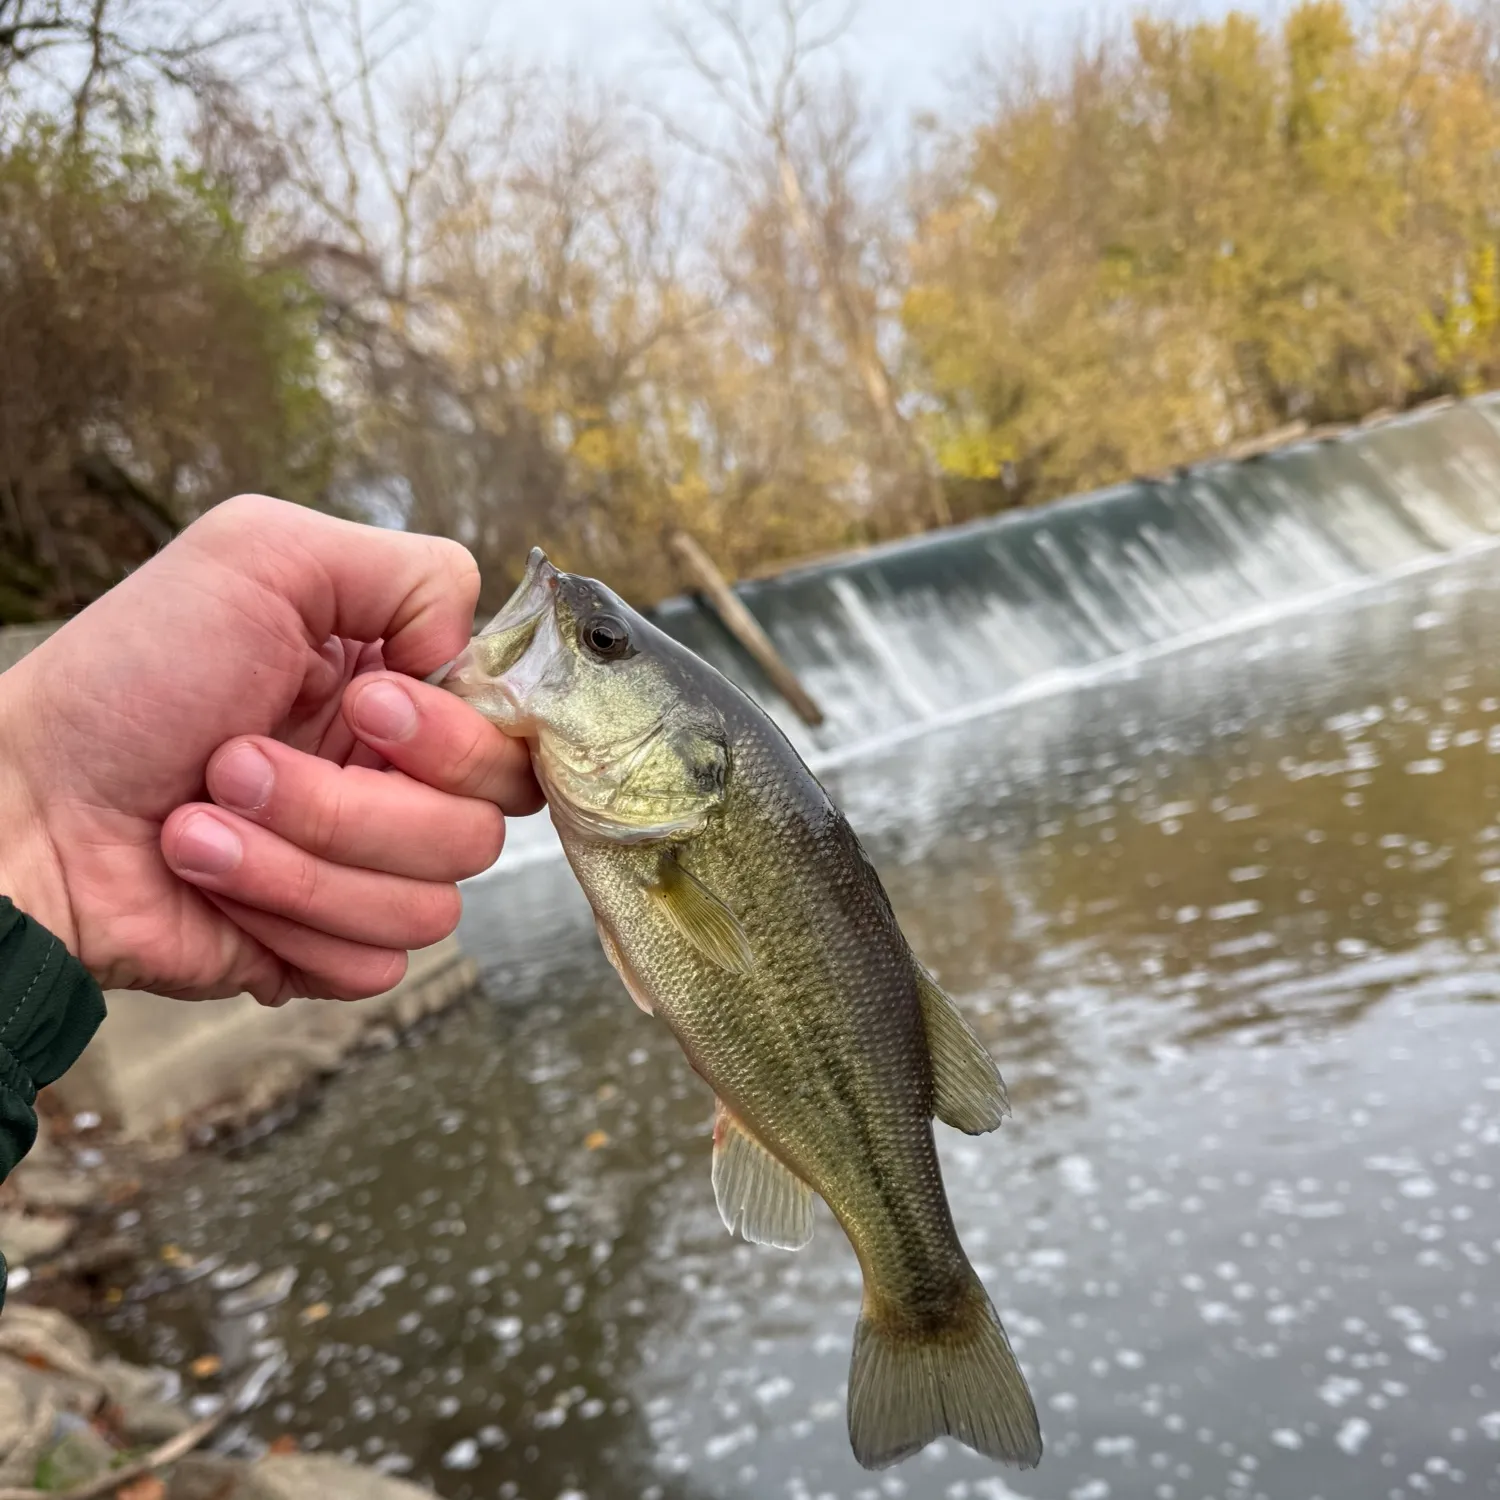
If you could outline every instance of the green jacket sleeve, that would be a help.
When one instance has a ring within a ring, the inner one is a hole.
[[[58,939],[14,906],[8,898],[0,895],[0,1181],[7,1177],[35,1142],[38,1127],[35,1106],[37,1090],[55,1081],[76,1061],[106,1015],[101,988]],[[0,1307],[4,1300],[6,1271],[0,1258]]]

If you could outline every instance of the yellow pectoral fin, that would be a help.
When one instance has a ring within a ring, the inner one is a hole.
[[[790,1250],[801,1249],[813,1237],[812,1189],[754,1139],[739,1120],[718,1099],[715,1113],[712,1182],[721,1219],[732,1235],[737,1229],[747,1241]]]
[[[753,965],[754,957],[747,938],[738,920],[725,904],[673,858],[662,858],[656,881],[646,888],[651,905],[664,916],[678,933],[718,967],[733,973],[749,973]]]

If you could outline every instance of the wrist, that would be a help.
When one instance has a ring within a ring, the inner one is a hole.
[[[65,944],[70,952],[78,956],[78,935],[63,870],[46,825],[44,806],[29,779],[19,728],[24,724],[24,711],[16,701],[20,693],[14,669],[0,676],[0,893]]]

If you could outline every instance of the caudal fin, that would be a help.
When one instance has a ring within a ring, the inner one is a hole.
[[[853,1347],[848,1403],[849,1436],[856,1459],[867,1469],[882,1469],[911,1456],[940,1436],[949,1435],[990,1458],[1027,1468],[1037,1466],[1044,1448],[1033,1398],[998,1317],[977,1278],[949,1324],[929,1334],[917,1335],[893,1321],[867,1312],[858,1320]]]

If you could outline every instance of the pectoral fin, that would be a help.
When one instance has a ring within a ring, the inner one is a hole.
[[[714,1129],[712,1180],[720,1216],[732,1235],[738,1230],[747,1241],[792,1250],[803,1248],[813,1236],[812,1189],[755,1140],[721,1101],[717,1101]]]
[[[741,924],[726,905],[671,857],[661,859],[657,880],[646,889],[650,901],[668,920],[677,932],[717,966],[730,972],[748,973],[753,965],[753,955]]]
[[[596,928],[606,957],[621,979],[634,1003],[647,1015],[654,1015],[654,1005],[639,984],[633,973],[625,963],[616,943],[604,925],[596,918]]]
[[[982,1134],[997,1128],[1009,1111],[1004,1086],[994,1059],[950,999],[919,966],[918,987],[932,1067],[934,1088],[934,1115],[947,1125],[970,1134]]]

